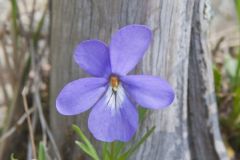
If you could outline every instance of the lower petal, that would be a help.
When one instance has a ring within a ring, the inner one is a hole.
[[[130,96],[132,98],[139,104],[143,107],[149,108],[152,109],[157,109],[166,107],[170,105],[173,101],[175,96],[172,88],[167,81],[166,81],[155,76],[139,75],[133,75],[129,76],[120,77],[123,82],[123,86],[126,90],[126,91]]]
[[[56,107],[58,111],[59,112],[64,115],[74,115],[78,114],[87,110],[91,107],[98,101],[105,91],[106,90],[106,86],[107,80],[103,78],[81,78],[83,79],[76,80],[69,83],[63,88],[59,94],[56,99]]]
[[[88,123],[88,125],[89,129],[95,138],[99,140],[107,142],[117,141],[122,141],[126,142],[130,140],[133,136],[135,133],[138,126],[138,114],[136,108],[130,101],[126,96],[120,107],[117,107],[115,111],[110,107],[107,106],[107,101],[105,95],[93,108],[89,116]]]

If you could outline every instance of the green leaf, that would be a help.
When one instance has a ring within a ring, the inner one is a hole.
[[[89,156],[93,159],[95,160],[99,160],[98,156],[97,158],[96,155],[93,154],[86,144],[83,143],[79,141],[75,141],[76,144]]]
[[[239,22],[240,22],[240,0],[235,0],[236,9]]]
[[[239,129],[240,125],[240,114],[239,114],[236,119],[236,128]]]
[[[219,70],[216,66],[213,67],[214,79],[215,86],[215,90],[218,94],[221,90],[222,84],[222,76]]]
[[[12,14],[11,12],[12,18],[12,23],[14,31],[14,34],[17,35],[19,31],[18,24],[17,25],[18,13],[18,7],[17,0],[11,0],[11,10]]]
[[[145,134],[140,140],[127,151],[121,155],[120,156],[118,159],[119,160],[125,160],[129,157],[142,145],[153,132],[155,130],[155,126],[154,126],[146,133]]]
[[[122,151],[123,149],[126,145],[126,143],[115,141],[111,143],[109,143],[109,147],[111,151],[109,155],[110,160],[116,160],[119,155]]]
[[[142,107],[138,107],[139,119],[139,120],[141,124],[144,120],[148,111],[148,110]]]
[[[11,156],[11,160],[19,160],[15,158],[14,157],[14,153],[12,153]]]
[[[115,145],[115,149],[114,154],[115,152],[114,158],[118,157],[119,155],[125,147],[126,145],[126,143],[122,142],[115,142],[116,144]]]
[[[111,150],[110,155],[110,160],[115,160],[115,143],[117,142],[112,142],[110,145]]]
[[[110,160],[110,152],[108,150],[108,143],[104,142],[103,141],[102,152],[102,159],[105,160]]]
[[[85,151],[86,153],[88,152],[91,153],[91,157],[93,157],[96,159],[94,160],[99,160],[99,159],[98,155],[95,149],[88,139],[87,138],[83,133],[80,128],[76,125],[72,125],[73,130],[77,133],[80,138],[84,143],[81,143],[80,143],[82,147],[84,147],[84,149],[88,151],[87,152]],[[83,146],[82,144],[83,144],[85,145]],[[78,144],[79,146],[79,143]]]
[[[234,93],[235,97],[234,95],[233,105],[233,109],[232,112],[230,116],[231,116],[232,119],[233,117],[234,123],[236,123],[238,122],[238,118],[240,115],[240,106],[239,108],[240,104],[240,88],[236,88]]]
[[[90,149],[95,150],[93,146],[87,138],[83,133],[80,128],[76,125],[72,125],[73,130],[75,131],[82,140],[89,148]]]
[[[237,66],[235,75],[234,80],[234,89],[236,87],[240,87],[240,81],[239,83],[240,77],[240,51],[238,54],[237,62]]]
[[[13,47],[13,55],[16,56],[17,56],[18,52],[19,42],[19,37],[18,37],[20,28],[18,24],[18,20],[20,20],[18,16],[19,14],[18,5],[17,0],[10,0],[11,4],[11,30],[13,45],[12,43]]]
[[[231,77],[232,81],[235,76],[237,68],[237,60],[229,55],[227,53],[224,58],[224,67],[226,70],[228,74],[228,75]]]
[[[38,160],[46,160],[46,152],[44,144],[41,142],[39,143],[38,154]]]

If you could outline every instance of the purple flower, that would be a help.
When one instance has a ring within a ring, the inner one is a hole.
[[[138,127],[138,114],[135,103],[137,103],[143,107],[153,109],[157,109],[166,107],[170,105],[174,98],[174,92],[170,85],[165,81],[156,76],[140,75],[127,75],[136,65],[140,61],[148,47],[152,37],[152,33],[146,26],[140,25],[129,25],[122,28],[113,35],[109,47],[104,43],[98,40],[90,40],[84,41],[77,46],[74,53],[74,58],[77,64],[87,72],[94,77],[90,78],[84,78],[73,81],[67,84],[60,92],[56,100],[57,111],[64,115],[75,115],[92,108],[88,121],[88,125],[89,129],[95,138],[99,140],[109,142],[117,140],[122,141],[129,141],[135,133]]]

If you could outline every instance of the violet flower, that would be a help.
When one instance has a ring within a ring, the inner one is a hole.
[[[170,105],[174,98],[174,92],[170,85],[166,81],[159,78],[160,77],[145,75],[127,75],[127,73],[131,71],[142,58],[150,43],[152,36],[151,32],[145,25],[129,25],[122,28],[113,35],[109,47],[105,43],[98,40],[87,40],[80,43],[76,48],[74,54],[74,58],[77,64],[88,73],[95,77],[89,78],[84,78],[73,81],[67,84],[60,92],[56,100],[57,111],[64,115],[75,115],[84,112],[92,107],[88,121],[88,126],[90,131],[96,139],[103,141],[110,142],[117,140],[122,141],[129,141],[135,133],[138,127],[138,113],[135,102],[145,108],[153,109],[157,109],[166,107]]]

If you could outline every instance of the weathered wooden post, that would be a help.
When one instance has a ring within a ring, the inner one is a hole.
[[[116,31],[119,27],[129,24],[147,24],[153,31],[154,35],[153,42],[142,62],[137,69],[138,72],[149,73],[163,77],[169,81],[174,86],[176,93],[176,97],[172,106],[164,110],[150,112],[146,120],[139,130],[138,136],[141,136],[147,128],[156,125],[156,129],[154,133],[140,149],[132,159],[141,160],[186,160],[190,159],[203,160],[208,160],[227,159],[219,131],[213,85],[213,76],[211,71],[210,54],[207,49],[206,38],[207,27],[206,6],[206,0],[184,0],[180,1],[172,0],[73,0],[69,1],[61,0],[52,0],[51,43],[51,59],[52,67],[50,91],[51,100],[50,107],[51,105],[50,116],[51,126],[63,159],[76,159],[80,154],[74,143],[74,137],[69,133],[71,124],[76,122],[87,134],[87,114],[83,114],[75,117],[65,117],[58,114],[55,107],[55,99],[59,91],[65,83],[71,80],[86,76],[83,71],[79,70],[72,57],[73,50],[75,46],[79,41],[89,39],[99,39],[108,42],[112,32]]]

